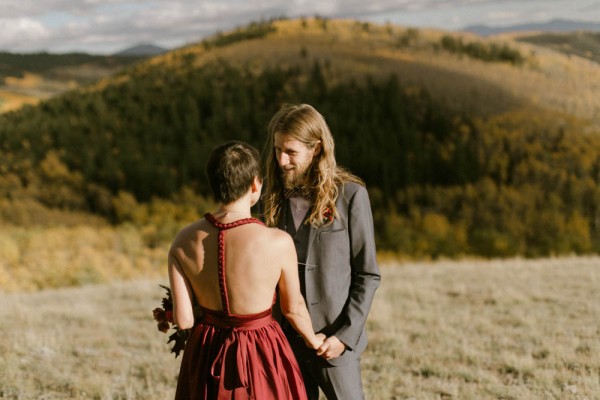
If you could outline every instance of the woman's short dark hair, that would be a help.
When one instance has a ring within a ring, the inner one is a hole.
[[[261,162],[259,150],[246,143],[238,141],[230,141],[215,148],[211,153],[207,164],[206,171],[213,194],[215,200],[220,203],[229,204],[241,198],[248,190],[252,184],[255,176],[262,180],[261,173]]]

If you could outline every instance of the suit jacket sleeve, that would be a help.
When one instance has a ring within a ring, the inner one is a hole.
[[[376,252],[372,213],[367,190],[360,185],[350,200],[348,211],[348,224],[351,258],[351,283],[348,300],[346,304],[344,321],[340,328],[336,331],[335,336],[351,349],[355,349],[364,331],[368,314],[371,307],[375,292],[380,283],[380,273],[376,258]]]

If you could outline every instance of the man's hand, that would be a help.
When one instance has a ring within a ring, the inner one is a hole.
[[[340,341],[337,337],[333,336],[329,336],[331,337],[326,338],[322,344],[317,350],[316,354],[326,359],[332,359],[338,357],[345,351],[346,347],[344,343]]]

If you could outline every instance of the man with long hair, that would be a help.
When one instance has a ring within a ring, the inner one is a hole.
[[[380,274],[377,262],[371,209],[367,191],[361,179],[337,165],[334,153],[334,140],[323,116],[309,104],[295,105],[284,105],[268,124],[266,186],[262,206],[266,224],[286,231],[293,237],[298,257],[298,268],[302,293],[305,298],[315,331],[323,333],[328,337],[315,353],[306,347],[301,338],[283,319],[281,323],[298,359],[304,377],[308,398],[318,400],[320,387],[328,399],[364,399],[359,358],[367,343],[365,325],[375,292],[380,282]]]

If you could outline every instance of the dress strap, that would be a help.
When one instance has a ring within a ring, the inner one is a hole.
[[[256,223],[264,225],[261,221],[255,218],[245,218],[229,223],[222,223],[216,220],[216,219],[211,213],[206,213],[204,216],[212,225],[219,229],[218,238],[218,275],[221,298],[223,309],[226,314],[231,315],[225,275],[225,231],[233,228],[251,223]]]
[[[263,222],[255,218],[250,217],[234,221],[230,223],[221,223],[211,214],[207,212],[204,216],[212,225],[221,230],[225,230],[233,228],[250,223],[257,223],[263,225]]]

